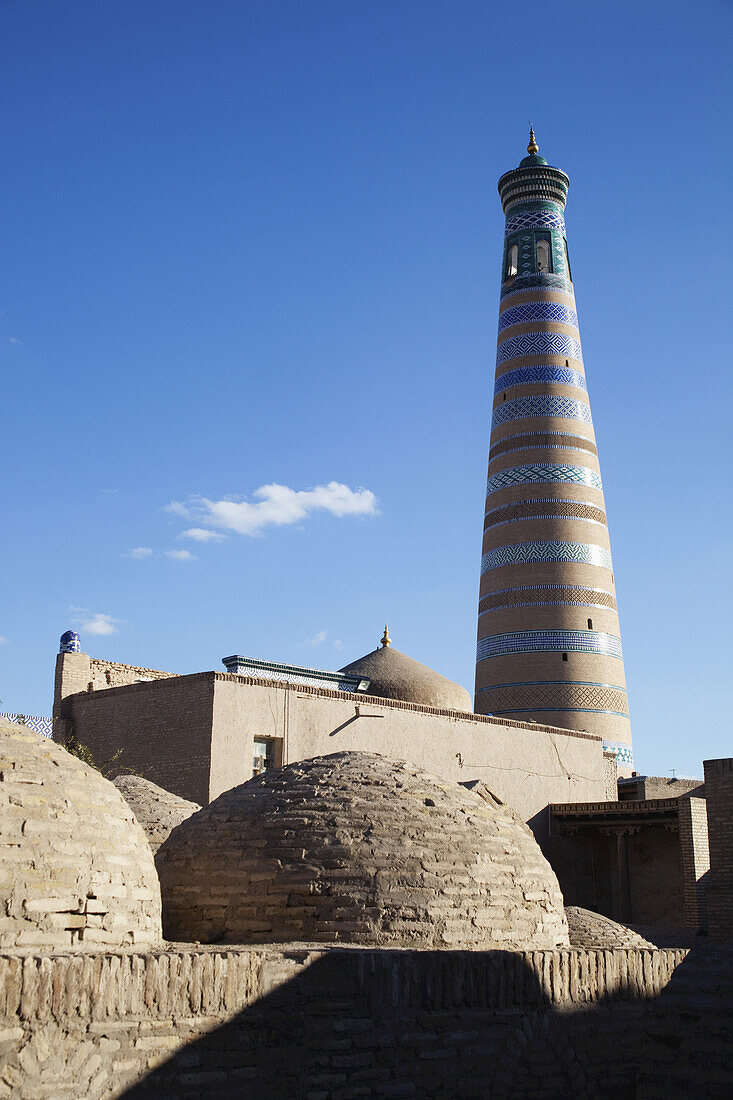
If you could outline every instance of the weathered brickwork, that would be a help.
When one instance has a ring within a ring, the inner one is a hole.
[[[67,722],[65,732],[90,748],[96,761],[110,760],[121,748],[118,767],[131,769],[150,781],[188,801],[200,804],[208,803],[213,700],[213,673],[184,677],[171,677],[155,682],[132,683],[121,687],[68,695],[58,709]],[[80,656],[75,654],[62,654],[64,658]]]
[[[690,928],[707,928],[706,893],[703,878],[709,870],[710,864],[706,802],[703,797],[680,797],[678,815],[679,838],[683,878],[683,896],[685,923]]]
[[[139,776],[124,774],[116,777],[113,782],[122,795],[142,827],[154,855],[175,827],[201,809],[200,805],[180,798]]]
[[[62,948],[133,944],[157,944],[160,940],[160,892],[151,853],[144,836],[129,807],[110,782],[48,739],[28,729],[2,722],[0,726],[0,946]]]
[[[339,1098],[362,1096],[406,1097],[520,1097],[529,1100],[558,1096],[631,1096],[650,1040],[645,1027],[686,961],[686,951],[625,949],[528,952],[392,951],[291,947],[279,949],[172,949],[143,954],[0,956],[0,1096],[45,1100],[100,1100],[112,1097],[217,1098],[228,1096]],[[694,1000],[696,1052],[720,1058],[715,1041],[706,1044],[699,1025],[706,1004]],[[687,1015],[659,1018],[663,1029],[654,1039],[661,1053],[666,1029],[684,1038]],[[675,1056],[659,1063],[669,1083],[679,1081],[690,1068]],[[670,1087],[664,1096],[691,1097],[699,1094]]]
[[[705,789],[707,809],[710,861],[709,884],[706,891],[706,897],[709,935],[714,939],[723,942],[733,942],[733,757],[704,761]]]
[[[372,754],[351,752],[316,758],[265,774],[222,795],[205,810],[183,823],[159,849],[156,862],[161,881],[165,935],[172,940],[240,943],[330,941],[382,945],[485,948],[491,946],[546,948],[569,943],[558,882],[530,831],[510,810],[455,783],[434,778],[413,766]]]
[[[567,906],[565,911],[568,922],[570,941],[572,947],[617,949],[629,947],[636,948],[654,948],[654,944],[646,940],[639,933],[628,927],[592,911],[576,906]]]

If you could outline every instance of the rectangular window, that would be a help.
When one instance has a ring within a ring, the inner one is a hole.
[[[269,738],[262,738],[254,737],[253,766],[252,777],[260,775],[263,772],[276,766],[275,755],[275,739]]]

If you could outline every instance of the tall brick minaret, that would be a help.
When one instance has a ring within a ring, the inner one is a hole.
[[[498,188],[506,218],[496,369],[481,570],[475,700],[476,711],[597,733],[616,754],[620,770],[628,774],[633,760],[612,562],[600,471],[586,383],[564,221],[569,178],[541,157],[532,130],[526,159],[499,179]]]

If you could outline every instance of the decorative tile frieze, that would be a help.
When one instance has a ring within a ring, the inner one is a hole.
[[[604,608],[615,611],[617,607],[616,600],[612,593],[604,589],[577,585],[551,584],[547,585],[525,585],[497,590],[482,597],[479,602],[479,614],[516,607],[537,606],[579,606],[595,608]]]
[[[547,356],[568,357],[582,363],[582,348],[579,340],[560,333],[544,331],[535,333],[526,333],[511,337],[500,344],[497,351],[497,366],[515,358],[534,355]]]
[[[535,540],[496,548],[488,551],[482,556],[481,574],[509,565],[519,565],[538,562],[561,562],[587,564],[612,570],[611,554],[609,550],[602,546],[572,541],[550,540]]]
[[[33,716],[20,713],[10,712],[0,712],[0,717],[14,723],[23,725],[46,738],[51,738],[53,734],[53,718],[49,717]]]
[[[628,716],[627,693],[623,687],[599,683],[583,682],[527,682],[482,688],[481,693],[492,713],[519,713],[533,710],[544,711],[585,711],[606,712]]]
[[[558,229],[565,233],[565,224],[563,216],[546,209],[532,209],[521,212],[514,212],[507,217],[505,227],[505,237],[519,230],[527,228]]]
[[[492,415],[492,429],[499,425],[510,421],[533,418],[551,418],[574,419],[588,423],[592,423],[590,407],[585,403],[575,399],[552,395],[539,394],[511,399],[496,406]]]
[[[510,281],[504,283],[501,290],[501,297],[503,298],[512,294],[530,290],[544,289],[561,291],[570,295],[574,294],[571,280],[563,275],[544,273],[529,273],[516,276]]]
[[[499,332],[515,325],[536,322],[543,322],[562,323],[578,328],[578,319],[576,311],[561,303],[550,301],[537,302],[525,303],[512,307],[499,315]]]
[[[607,521],[604,510],[591,503],[553,498],[518,501],[489,511],[485,518],[484,529],[508,522],[517,522],[525,520],[563,518],[598,523],[607,526]]]
[[[517,631],[493,635],[479,639],[477,647],[477,662],[511,654],[534,652],[576,652],[594,654],[622,659],[620,638],[615,635],[591,630],[562,630]]]
[[[584,437],[564,432],[524,432],[502,439],[491,447],[489,454],[490,462],[500,455],[518,450],[540,449],[544,448],[553,449],[563,449],[584,451],[597,456],[597,449],[594,443]]]
[[[519,484],[546,482],[586,485],[602,491],[602,484],[600,474],[593,470],[585,467],[567,464],[542,463],[520,465],[508,468],[490,476],[487,482],[487,495],[502,488]]]
[[[512,369],[500,375],[495,381],[494,396],[514,386],[531,385],[547,383],[572,386],[587,392],[587,383],[583,373],[566,367],[549,365],[535,365]]]
[[[604,740],[602,743],[603,751],[609,753],[613,753],[617,759],[617,763],[627,766],[633,766],[634,761],[632,745],[624,742],[613,742]]]

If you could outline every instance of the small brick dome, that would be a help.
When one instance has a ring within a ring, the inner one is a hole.
[[[140,825],[113,784],[58,745],[27,728],[0,721],[0,948],[27,946],[49,949],[92,946],[153,945],[160,941],[160,893],[152,854]]]
[[[179,797],[140,776],[129,774],[122,774],[114,778],[112,782],[128,804],[142,827],[154,855],[176,826],[201,809],[199,805]]]
[[[595,912],[576,906],[567,906],[565,910],[569,928],[570,944],[575,947],[612,949],[621,948],[652,948],[656,946],[627,926]]]
[[[229,791],[174,830],[159,850],[156,861],[161,882],[165,935],[172,940],[212,942],[341,942],[409,947],[514,948],[541,949],[569,944],[559,883],[528,829],[513,820],[511,813],[453,782],[434,778],[413,765],[374,754],[341,752],[269,771]]]
[[[338,670],[351,675],[357,675],[370,680],[368,695],[404,701],[423,706],[471,713],[473,709],[471,698],[465,688],[392,647],[385,627],[385,636],[380,647]]]

